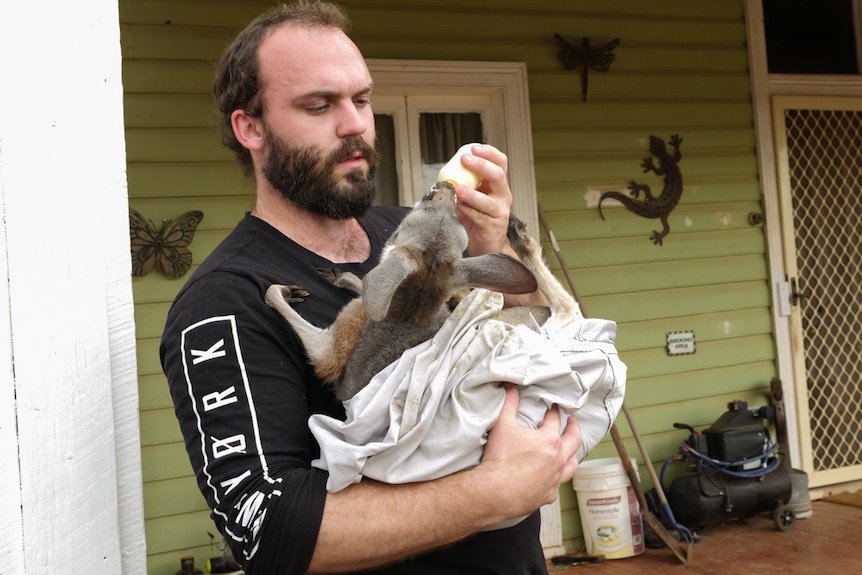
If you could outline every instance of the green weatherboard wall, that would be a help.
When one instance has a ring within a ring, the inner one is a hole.
[[[627,401],[654,461],[660,462],[676,450],[685,434],[673,429],[675,420],[703,427],[718,417],[732,398],[762,405],[775,370],[764,230],[749,224],[749,213],[761,211],[756,164],[742,0],[695,2],[673,0],[647,5],[637,0],[538,0],[527,5],[518,1],[412,0],[365,2],[347,0],[355,41],[368,58],[515,61],[527,63],[537,196],[564,253],[588,314],[618,321],[618,348],[629,369]],[[160,226],[162,220],[196,208],[206,214],[191,245],[196,266],[252,205],[253,192],[212,128],[211,82],[215,60],[236,31],[269,3],[220,0],[213,2],[120,0],[130,205]],[[152,575],[170,575],[178,569],[181,555],[194,555],[199,562],[217,554],[207,533],[215,531],[191,474],[158,359],[158,340],[169,303],[183,282],[152,273],[134,281],[136,311],[148,572]],[[623,190],[632,178],[661,191],[662,179],[641,169],[651,134],[667,139],[677,132],[683,139],[680,167],[685,181],[682,198],[669,217],[671,232],[658,247],[648,237],[662,225],[605,202],[601,220],[595,205],[602,191]],[[575,44],[585,35],[596,46],[620,37],[611,71],[590,73],[587,103],[582,102],[579,72],[564,71],[553,36],[556,32]],[[561,489],[564,544],[574,550],[583,544],[575,494],[569,485]],[[665,346],[668,331],[694,331],[697,353],[669,358]],[[613,444],[605,440],[590,457],[616,456]],[[618,422],[630,453],[637,453],[627,424]],[[548,244],[549,260],[559,269]]]

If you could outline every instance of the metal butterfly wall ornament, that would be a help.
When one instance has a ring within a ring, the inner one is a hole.
[[[134,209],[129,208],[132,269],[133,276],[142,277],[156,267],[170,278],[179,278],[189,270],[192,262],[192,254],[188,248],[192,240],[197,227],[203,218],[203,212],[195,210],[184,213],[174,220],[166,220],[159,231],[151,221],[146,219]]]
[[[575,70],[580,67],[581,71],[582,97],[586,103],[588,87],[588,74],[590,69],[606,73],[616,58],[612,51],[620,44],[621,39],[617,38],[602,46],[591,46],[589,38],[583,37],[580,47],[572,44],[558,34],[553,35],[560,48],[558,55],[566,70]]]

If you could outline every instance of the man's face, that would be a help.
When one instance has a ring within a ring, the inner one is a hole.
[[[344,219],[363,216],[372,205],[375,195],[374,173],[376,165],[376,150],[359,136],[344,139],[340,147],[328,153],[315,146],[293,147],[274,136],[268,128],[266,134],[266,159],[263,169],[263,174],[275,189],[279,190],[284,197],[300,208],[335,219]],[[346,158],[360,157],[366,158],[367,169],[356,168],[343,175],[337,175],[339,166]]]
[[[289,200],[304,208],[336,218],[349,218],[365,212],[373,200],[373,178],[376,161],[374,146],[374,122],[370,99],[372,81],[364,60],[356,46],[341,31],[324,28],[302,28],[287,26],[276,30],[259,48],[259,68],[264,111],[262,125],[265,137],[260,163],[262,175]]]

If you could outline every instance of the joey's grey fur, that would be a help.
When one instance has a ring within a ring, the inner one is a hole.
[[[265,301],[287,320],[301,339],[317,375],[325,382],[334,386],[336,397],[341,400],[349,399],[365,386],[375,374],[394,361],[407,349],[433,337],[450,312],[447,301],[462,289],[479,287],[510,294],[530,293],[540,288],[551,303],[551,312],[577,313],[577,306],[543,263],[540,246],[528,236],[522,223],[515,219],[510,222],[509,239],[522,262],[498,252],[475,257],[462,257],[467,245],[467,234],[455,216],[455,189],[447,182],[438,182],[405,218],[384,247],[380,263],[361,280],[350,274],[341,274],[335,284],[353,289],[362,295],[344,307],[330,328],[321,329],[306,322],[290,305],[310,295],[300,286],[273,285],[266,292]],[[521,324],[516,307],[501,313],[502,320]],[[549,317],[545,307],[542,319]],[[530,308],[535,314],[541,310]]]

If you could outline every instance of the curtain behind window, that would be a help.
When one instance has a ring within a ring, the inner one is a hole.
[[[462,145],[473,142],[483,142],[483,136],[481,118],[480,113],[421,113],[420,118],[420,151],[423,164],[445,164]]]

